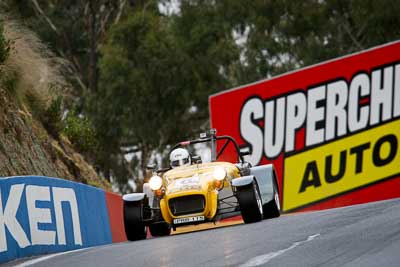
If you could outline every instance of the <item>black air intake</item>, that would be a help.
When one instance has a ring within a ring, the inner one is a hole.
[[[169,206],[171,211],[174,216],[178,216],[191,214],[203,212],[205,207],[205,199],[203,195],[188,195],[190,196],[185,196],[181,197],[173,198],[169,200]]]

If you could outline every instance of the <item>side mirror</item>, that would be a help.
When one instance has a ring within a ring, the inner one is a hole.
[[[148,170],[154,171],[156,168],[156,164],[148,164],[146,167],[147,171]]]
[[[240,150],[240,156],[246,156],[251,154],[251,152],[252,148],[248,146],[243,146],[245,147],[241,147]]]
[[[202,163],[201,157],[198,155],[194,155],[193,157],[192,155],[192,161],[196,164],[198,164]]]
[[[241,150],[240,154],[241,156],[245,156],[250,155],[250,151],[244,151],[242,152]]]

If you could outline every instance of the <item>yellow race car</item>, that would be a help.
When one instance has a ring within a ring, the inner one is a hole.
[[[280,213],[279,190],[278,190],[276,173],[272,164],[253,167],[243,159],[248,153],[241,152],[235,140],[229,136],[216,136],[216,132],[213,128],[210,132],[201,134],[199,139],[181,142],[174,146],[170,154],[170,168],[157,170],[155,166],[147,166],[154,172],[149,182],[144,184],[142,193],[127,194],[123,196],[124,203],[123,207],[125,231],[128,240],[138,240],[146,238],[148,228],[153,236],[166,236],[171,233],[171,229],[176,230],[176,227],[207,222],[214,222],[223,218],[241,214],[244,223],[252,223],[268,218],[278,217]],[[199,156],[190,156],[185,148],[199,143],[208,143],[211,147],[211,162],[203,163]],[[228,162],[217,161],[219,157],[231,143],[238,156],[239,162],[235,164]],[[219,152],[216,151],[217,142],[224,142]]]

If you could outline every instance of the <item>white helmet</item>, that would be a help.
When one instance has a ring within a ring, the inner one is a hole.
[[[174,149],[170,154],[170,166],[173,168],[180,166],[189,165],[191,164],[191,161],[189,153],[186,149],[182,148],[176,148],[178,149]]]

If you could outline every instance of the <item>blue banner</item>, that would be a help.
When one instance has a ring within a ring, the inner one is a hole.
[[[14,177],[0,178],[0,264],[17,258],[63,251],[111,243],[112,239],[104,191],[97,188],[56,178],[32,176]]]

